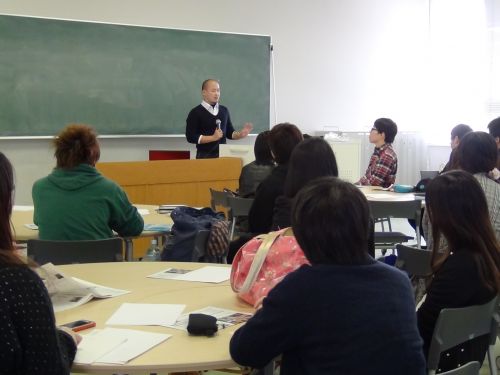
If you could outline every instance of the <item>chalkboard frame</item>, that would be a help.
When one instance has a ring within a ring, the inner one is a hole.
[[[192,66],[182,67],[182,74],[190,76],[183,87],[174,87],[177,91],[168,93],[166,101],[181,90],[182,108],[176,112],[175,125],[157,122],[155,126],[144,131],[142,127],[126,124],[126,129],[112,127],[110,131],[105,122],[82,120],[77,114],[74,118],[50,122],[42,126],[41,116],[32,115],[31,123],[24,118],[23,128],[16,125],[17,116],[9,118],[5,116],[14,103],[12,97],[16,98],[17,92],[11,87],[20,86],[19,81],[15,83],[16,76],[10,80],[11,86],[4,90],[0,89],[0,139],[51,138],[68,123],[87,123],[95,127],[98,133],[105,138],[135,137],[139,138],[160,137],[181,137],[184,132],[185,118],[189,110],[200,102],[201,81],[209,77],[219,79],[221,83],[221,103],[230,109],[233,123],[237,129],[246,121],[254,122],[254,134],[270,128],[270,71],[272,47],[270,36],[261,35],[175,29],[162,27],[108,23],[90,21],[46,18],[0,14],[0,49],[7,43],[2,43],[2,28],[5,24],[5,19],[21,22],[33,22],[37,25],[48,23],[61,26],[68,34],[79,28],[88,31],[89,28],[110,28],[115,32],[122,30],[129,35],[137,31],[144,33],[184,34],[196,39],[198,44],[213,41],[223,44],[222,40],[232,42],[226,56],[210,55],[211,51],[221,51],[221,47],[210,46],[209,52],[197,50],[176,52],[199,54],[208,58],[191,73]],[[10,53],[4,53],[4,58],[0,58],[0,78],[4,83],[7,75],[14,72],[15,58],[21,58]],[[249,40],[252,48],[259,48],[249,51],[258,55],[258,59],[252,61],[248,64],[256,66],[248,67],[242,59],[249,58],[242,49]],[[231,66],[210,62],[210,60],[239,58],[240,60],[231,60]],[[33,46],[33,42],[18,48],[11,40],[11,51]],[[17,115],[31,112],[29,106],[24,106],[25,111],[12,112]],[[238,64],[247,69],[241,75],[236,68]],[[71,89],[63,88],[65,96],[71,96]],[[45,98],[50,97],[50,92],[41,93],[40,97]],[[13,39],[17,37],[17,32],[11,30]],[[64,65],[54,58],[55,64]],[[63,111],[69,106],[61,105]],[[40,65],[49,64],[43,61]],[[56,104],[53,110],[58,111]],[[144,111],[148,114],[153,111]]]

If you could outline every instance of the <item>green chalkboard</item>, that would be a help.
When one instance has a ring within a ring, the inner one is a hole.
[[[109,24],[0,15],[0,136],[52,136],[69,123],[85,123],[94,126],[100,135],[121,135],[184,134],[186,117],[190,109],[201,102],[201,82],[207,78],[219,78],[221,85],[221,103],[229,108],[234,126],[238,128],[248,121],[254,123],[255,133],[269,128],[270,78],[270,37],[251,35],[205,32]]]

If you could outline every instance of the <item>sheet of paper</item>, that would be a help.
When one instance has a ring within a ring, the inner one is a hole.
[[[172,328],[187,331],[187,327],[189,319],[189,314],[194,313],[199,313],[213,316],[217,319],[217,323],[219,330],[226,328],[233,325],[245,322],[253,316],[249,313],[244,313],[226,309],[210,306],[198,310],[192,311],[188,313],[181,315],[174,325],[170,326]]]
[[[415,199],[415,198],[414,194],[396,194],[380,193],[374,194],[368,193],[365,195],[368,200],[381,201],[411,201]]]
[[[109,298],[129,293],[129,291],[107,287],[76,278],[71,277],[66,275],[51,263],[47,263],[39,268],[37,272],[42,279],[49,293],[53,306],[55,312],[58,312],[79,306],[89,301],[93,298]]]
[[[196,270],[189,270],[174,268],[168,268],[162,271],[152,274],[146,277],[152,278],[165,279],[169,279],[185,281],[216,283],[229,280],[231,268],[223,267],[207,266]]]
[[[30,205],[14,205],[13,208],[14,211],[23,211],[25,212],[34,211],[34,206]]]
[[[150,211],[147,209],[141,208],[139,208],[137,209],[139,213],[141,216],[145,216],[150,214]]]
[[[107,321],[105,325],[148,325],[169,326],[175,323],[186,306],[182,304],[143,304],[123,303]]]
[[[54,312],[58,312],[66,310],[80,306],[90,301],[94,297],[90,294],[82,294],[74,293],[76,294],[67,293],[61,294],[57,293],[51,296],[51,301],[53,306]]]
[[[93,363],[125,342],[128,338],[118,335],[114,335],[113,332],[106,332],[103,330],[95,330],[91,333],[86,335],[82,335],[82,340],[78,346],[76,355],[74,361],[75,363],[84,364],[89,364]]]
[[[231,267],[206,266],[199,269],[180,275],[176,280],[213,283],[219,283],[230,279]]]
[[[177,279],[182,275],[192,271],[192,270],[181,269],[177,268],[168,268],[164,270],[147,276],[148,278],[167,279]]]
[[[130,293],[130,291],[125,290],[117,289],[96,284],[74,277],[71,278],[80,284],[84,288],[94,296],[92,297],[101,298],[109,298],[118,296]]]
[[[26,223],[28,224],[24,224],[25,227],[32,230],[38,230],[38,226],[36,224],[30,223]]]
[[[124,364],[136,357],[139,356],[157,345],[171,337],[171,335],[167,334],[154,333],[135,330],[112,328],[108,327],[103,330],[115,337],[127,340],[120,345],[97,360],[98,363],[120,364]]]

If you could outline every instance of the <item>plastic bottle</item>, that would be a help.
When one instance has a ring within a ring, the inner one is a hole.
[[[159,247],[156,239],[151,239],[151,244],[146,253],[142,259],[142,261],[160,261],[161,259],[161,251]]]

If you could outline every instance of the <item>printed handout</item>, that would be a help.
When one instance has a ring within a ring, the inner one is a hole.
[[[78,347],[77,353],[74,362],[80,364],[90,364],[95,362],[113,364],[124,364],[171,337],[169,334],[161,334],[128,329],[106,328],[104,329],[96,329],[90,333],[82,336],[82,341]]]
[[[211,283],[219,283],[228,280],[230,276],[231,268],[229,267],[206,266],[195,270],[189,270],[170,268],[164,270],[148,276],[149,278],[166,279],[170,279],[182,281],[202,282]]]
[[[189,318],[189,314],[193,313],[197,313],[209,315],[213,316],[217,319],[217,323],[219,330],[227,327],[245,322],[253,315],[249,313],[244,313],[226,309],[210,306],[194,311],[182,315],[177,319],[176,323],[169,327],[182,330],[187,331],[187,327]]]
[[[66,310],[79,306],[89,301],[94,298],[109,298],[118,296],[129,293],[129,291],[107,287],[76,278],[68,276],[59,270],[52,263],[48,263],[40,267],[39,273],[46,286],[50,296],[55,312]]]

